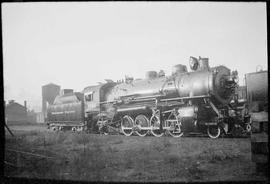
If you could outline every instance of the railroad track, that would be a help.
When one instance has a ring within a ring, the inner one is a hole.
[[[43,151],[52,153],[57,156],[54,157],[43,154],[39,154],[27,151],[22,150],[18,150],[9,148],[6,148],[5,151],[9,152],[16,153],[16,157],[17,163],[15,164],[8,161],[4,160],[4,164],[14,167],[20,168],[18,167],[23,167],[21,163],[18,163],[18,158],[22,157],[20,156],[22,155],[30,157],[40,158],[41,159],[45,159],[56,160],[60,158],[65,160],[69,160],[63,155],[61,155],[57,153],[53,152],[49,150],[39,149],[31,149],[34,150]]]

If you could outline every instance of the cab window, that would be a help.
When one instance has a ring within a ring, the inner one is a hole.
[[[93,101],[93,92],[89,93],[85,95],[85,100],[88,101]]]

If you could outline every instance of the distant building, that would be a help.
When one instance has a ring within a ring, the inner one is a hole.
[[[48,103],[49,104],[53,104],[54,100],[57,95],[59,95],[60,91],[60,86],[52,83],[42,86],[42,111],[44,118],[46,118],[47,110]]]
[[[39,123],[44,123],[45,121],[44,120],[44,116],[42,112],[37,112],[36,115],[36,122]]]
[[[33,111],[35,110],[30,110],[32,111],[27,111],[27,122],[34,123],[38,122],[37,121],[37,116],[35,112]]]
[[[18,122],[39,123],[44,122],[44,120],[42,112],[37,113],[32,110],[27,109],[27,103],[28,102],[24,101],[24,106],[18,103],[11,99],[7,105],[5,103],[5,118],[7,118],[7,122]]]
[[[26,122],[28,121],[27,114],[26,101],[24,102],[24,106],[18,103],[13,100],[10,100],[8,104],[5,107],[5,114],[8,123],[11,122]]]

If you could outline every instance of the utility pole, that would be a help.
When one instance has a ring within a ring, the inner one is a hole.
[[[14,137],[14,135],[7,125],[7,117],[5,117],[5,123],[4,121],[5,125],[5,126],[9,133]]]

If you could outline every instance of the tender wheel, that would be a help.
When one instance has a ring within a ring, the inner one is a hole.
[[[146,136],[149,131],[149,130],[146,129],[146,130],[143,128],[149,128],[150,126],[149,127],[149,122],[148,118],[144,115],[138,115],[135,119],[135,127],[136,125],[139,130],[136,130],[135,133],[140,136],[142,137]]]
[[[175,114],[171,114],[168,118],[167,121],[169,126],[168,133],[173,137],[177,137],[175,138],[183,136],[183,133],[181,129],[182,124],[181,123],[178,119],[176,115]]]
[[[123,134],[127,136],[128,136],[132,135],[133,131],[133,128],[134,122],[132,118],[130,116],[126,115],[127,116],[124,116],[121,122],[121,129]]]
[[[74,132],[76,132],[76,127],[72,127],[72,129],[70,129]]]
[[[160,131],[160,120],[158,116],[152,116],[150,119],[151,130],[151,134],[155,136],[156,137],[160,137],[164,135],[164,132]]]
[[[207,131],[207,133],[209,137],[214,139],[219,137],[221,132],[220,127],[218,126],[208,126]]]

